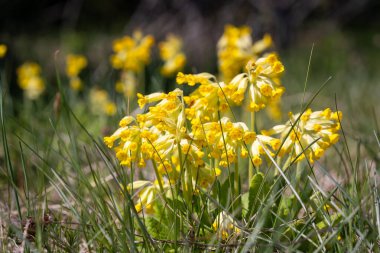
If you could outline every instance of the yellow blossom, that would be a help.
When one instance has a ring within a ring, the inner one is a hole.
[[[92,111],[96,114],[105,114],[111,116],[115,114],[116,114],[117,109],[115,104],[111,101],[110,100],[108,93],[104,90],[96,88],[93,88],[90,92],[90,102]]]
[[[135,72],[139,72],[143,69],[145,65],[149,63],[150,59],[150,50],[154,43],[154,39],[150,34],[144,37],[140,31],[135,31],[132,37],[128,36],[125,36],[119,39],[114,40],[113,45],[113,49],[114,53],[111,57],[111,62],[112,66],[116,69],[120,69],[125,71],[130,70]]]
[[[217,232],[217,236],[223,240],[226,240],[232,237],[240,236],[241,231],[240,227],[239,229],[237,225],[237,224],[231,216],[224,211],[221,211],[215,219],[212,225],[213,231]]]
[[[303,114],[289,114],[290,120],[283,125],[278,125],[267,131],[262,132],[266,135],[280,135],[280,139],[282,140],[283,144],[279,154],[281,156],[289,153],[293,158],[299,161],[306,157],[312,163],[323,155],[326,149],[337,142],[339,138],[339,134],[337,132],[340,128],[340,124],[339,122],[342,118],[342,114],[340,111],[336,112],[332,112],[330,108],[328,108],[323,111],[316,111],[314,113],[311,109],[307,109]]]
[[[120,80],[116,83],[115,88],[115,90],[119,93],[125,94],[123,95],[126,97],[132,97],[135,93],[136,88],[138,84],[138,78],[135,72],[129,70],[127,71],[122,71],[120,76]]]
[[[236,105],[240,105],[244,99],[248,89],[248,96],[249,100],[248,109],[251,111],[258,111],[264,108],[269,104],[279,100],[279,99],[285,90],[283,86],[279,83],[279,79],[284,71],[284,67],[278,59],[277,55],[272,53],[265,56],[254,61],[249,61],[246,67],[248,73],[243,73],[235,76],[227,86],[229,91],[229,97]]]
[[[224,30],[224,33],[218,42],[218,65],[222,80],[227,83],[242,70],[249,60],[253,60],[257,59],[258,55],[267,49],[272,46],[272,40],[270,36],[266,34],[262,40],[253,43],[251,37],[251,30],[249,27],[245,26],[239,28],[231,25],[227,25]]]
[[[153,207],[155,203],[161,196],[160,188],[159,185],[158,181],[153,182],[147,181],[133,181],[135,182],[131,183],[127,186],[127,190],[130,191],[136,192],[137,194],[135,207],[137,212],[142,212],[143,210],[145,214],[152,214],[154,211]],[[170,186],[166,181],[163,185],[164,194],[166,193]]]
[[[83,87],[83,85],[81,80],[79,76],[80,72],[87,66],[87,60],[83,55],[79,55],[69,54],[66,58],[66,73],[69,78],[70,88],[75,91],[80,91]]]
[[[83,55],[79,55],[69,54],[66,58],[66,73],[70,78],[77,77],[78,77],[79,73],[87,66],[87,60]]]
[[[0,44],[0,58],[1,58],[5,57],[7,50],[7,46],[4,44]]]
[[[45,84],[43,80],[40,75],[41,74],[41,70],[40,66],[36,63],[32,62],[27,62],[23,64],[17,69],[18,81],[20,88],[24,90],[26,97],[33,100],[38,98],[40,95],[45,89]]]
[[[178,37],[174,35],[169,35],[166,40],[167,41],[162,42],[159,44],[160,54],[161,59],[164,61],[164,65],[161,69],[161,71],[162,75],[167,76],[171,76],[178,72],[182,70],[186,62],[186,57],[184,53],[182,51],[182,40]]]

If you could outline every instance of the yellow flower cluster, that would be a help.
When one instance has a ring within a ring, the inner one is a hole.
[[[206,187],[212,183],[216,176],[220,174],[219,169],[211,168],[203,161],[204,154],[201,143],[194,139],[187,131],[185,123],[184,106],[182,99],[183,95],[181,90],[177,89],[168,93],[155,93],[145,96],[139,95],[139,104],[142,107],[150,103],[157,103],[156,105],[149,107],[149,111],[143,114],[139,114],[135,117],[129,116],[124,117],[120,122],[120,128],[110,136],[104,138],[106,145],[111,148],[114,147],[116,155],[119,160],[121,165],[131,167],[135,165],[142,168],[146,166],[146,161],[150,160],[157,169],[158,173],[169,181],[174,182],[180,178],[182,165],[187,167],[186,173],[194,190],[196,185]],[[180,163],[186,159],[185,165]]]
[[[4,44],[0,44],[0,58],[1,58],[5,57],[7,50],[7,46]]]
[[[41,69],[39,65],[37,63],[33,62],[27,62],[18,67],[17,71],[18,79],[18,83],[21,89],[24,90],[25,94],[27,98],[33,100],[39,97],[41,93],[45,90],[45,84],[42,78],[41,77]]]
[[[130,70],[135,72],[139,72],[143,69],[145,65],[149,63],[150,59],[150,50],[154,42],[154,38],[149,35],[144,37],[140,31],[135,31],[132,37],[128,36],[124,36],[123,38],[117,39],[113,42],[113,49],[114,53],[111,57],[111,64],[115,69]]]
[[[78,91],[82,89],[83,85],[81,80],[79,76],[79,74],[87,65],[87,60],[83,55],[79,55],[69,54],[66,58],[66,73],[70,80],[70,86],[72,90]]]
[[[172,76],[178,72],[182,70],[186,63],[186,57],[182,50],[182,40],[178,37],[174,35],[169,35],[165,41],[159,44],[160,56],[164,63],[163,67],[161,69],[161,75],[168,77]]]
[[[96,114],[105,114],[111,116],[116,114],[117,109],[115,103],[113,103],[110,99],[108,94],[107,91],[103,90],[104,89],[92,88],[90,92],[90,102],[92,111]]]
[[[110,58],[112,66],[116,69],[121,70],[121,75],[120,79],[116,84],[116,91],[123,94],[127,97],[134,95],[135,89],[137,85],[138,79],[137,75],[142,72],[144,68],[150,61],[151,48],[154,44],[154,40],[153,36],[149,35],[145,36],[139,31],[135,31],[132,36],[125,36],[122,38],[114,40],[113,45],[113,49],[114,53]]]
[[[222,36],[219,40],[217,45],[218,49],[218,64],[221,77],[225,82],[229,82],[234,76],[240,73],[249,60],[255,60],[259,54],[267,49],[272,46],[272,40],[270,35],[265,35],[263,39],[253,44],[251,37],[251,29],[246,26],[240,27],[235,27],[231,25],[227,25]]]
[[[219,166],[226,167],[230,164],[236,163],[239,155],[245,159],[248,155],[248,151],[244,144],[250,145],[256,138],[255,132],[249,130],[245,123],[241,122],[233,123],[228,117],[223,117],[220,121],[204,123],[203,124],[199,121],[195,119],[191,120],[192,126],[192,137],[208,149],[209,157],[219,160]]]
[[[226,86],[222,83],[217,83],[216,78],[212,75],[208,73],[202,73],[193,75],[191,74],[184,74],[179,71],[176,80],[179,85],[186,83],[190,86],[194,86],[195,84],[199,83],[200,85],[195,91],[188,96],[184,96],[184,100],[188,107],[185,111],[187,119],[191,120],[195,119],[203,123],[211,121],[216,121],[218,118],[218,110],[224,112],[228,109],[228,105],[226,100],[224,99],[223,94],[219,85],[223,87]]]
[[[302,115],[298,113],[294,115],[290,112],[289,117],[289,121],[282,125],[275,126],[267,131],[262,131],[263,134],[269,137],[269,135],[280,135],[280,138],[283,143],[282,147],[279,153],[280,157],[290,153],[292,159],[297,159],[298,162],[306,157],[311,163],[312,163],[323,155],[326,149],[337,142],[339,138],[338,130],[340,129],[340,122],[342,119],[342,115],[341,111],[333,112],[328,108],[322,111],[316,111],[314,112],[310,109],[306,110]]]
[[[247,64],[247,73],[242,73],[233,78],[231,82],[227,85],[222,82],[218,83],[213,75],[206,73],[202,73],[194,75],[188,74],[178,73],[176,80],[178,84],[182,84],[187,83],[190,87],[198,83],[201,84],[194,92],[184,98],[185,101],[188,106],[186,110],[186,115],[189,120],[198,119],[202,122],[215,121],[218,117],[218,112],[224,112],[228,110],[229,103],[233,105],[241,105],[248,92],[248,109],[251,111],[258,111],[262,109],[268,104],[278,101],[285,89],[280,83],[280,77],[284,70],[284,66],[278,59],[277,54],[270,54],[251,62]]]
[[[276,54],[273,53],[260,58],[255,61],[249,61],[246,67],[248,73],[243,73],[236,76],[227,86],[226,93],[236,105],[240,105],[244,99],[246,91],[248,90],[249,103],[248,110],[256,112],[262,109],[267,105],[279,99],[286,89],[280,84],[280,77],[284,70],[284,66],[279,60]]]
[[[131,168],[135,166],[141,168],[147,167],[147,163],[151,163],[155,169],[156,181],[135,181],[129,187],[139,190],[136,208],[139,212],[144,209],[147,213],[152,211],[153,199],[174,185],[180,185],[185,199],[188,192],[192,194],[198,192],[199,187],[206,188],[211,186],[221,172],[220,168],[225,168],[244,159],[250,159],[250,164],[259,167],[268,155],[273,157],[277,154],[282,157],[287,155],[289,159],[300,161],[305,157],[312,162],[321,157],[324,151],[338,140],[340,112],[333,112],[329,109],[315,112],[308,110],[302,114],[291,115],[288,122],[257,135],[252,124],[251,129],[243,122],[235,122],[228,117],[231,106],[240,106],[244,103],[248,105],[251,115],[267,106],[275,106],[286,89],[281,85],[280,78],[284,71],[284,67],[276,54],[272,53],[257,58],[255,54],[265,50],[270,44],[270,38],[266,37],[252,46],[249,29],[227,27],[225,35],[219,43],[220,48],[236,53],[234,61],[239,64],[244,61],[247,72],[234,75],[229,82],[219,82],[215,76],[208,73],[191,74],[177,73],[176,84],[194,86],[195,90],[186,97],[180,88],[168,93],[158,92],[147,95],[137,94],[139,108],[147,108],[147,112],[134,116],[126,116],[120,121],[118,129],[110,136],[104,137],[104,142],[109,148],[113,148],[121,165]],[[213,226],[224,240],[233,233],[238,234],[238,230],[229,216],[221,212]],[[168,57],[175,54],[176,50],[165,46],[161,46],[162,53]],[[241,70],[240,66],[227,75]],[[235,44],[240,46],[234,49]],[[243,48],[243,53],[239,52]]]

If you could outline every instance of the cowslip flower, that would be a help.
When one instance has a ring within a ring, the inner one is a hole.
[[[104,138],[104,142],[109,148],[113,148],[121,165],[131,168],[133,166],[144,168],[148,160],[152,162],[158,174],[156,180],[161,181],[176,182],[180,177],[182,173],[185,173],[186,183],[183,184],[184,190],[196,192],[197,186],[202,187],[207,187],[212,184],[217,176],[220,175],[220,170],[215,168],[211,168],[205,163],[203,147],[200,142],[191,136],[186,127],[186,119],[183,98],[183,94],[181,90],[177,89],[168,93],[155,93],[144,96],[138,93],[138,102],[141,108],[150,105],[147,113],[139,114],[135,117],[127,116],[122,119],[119,124],[120,128],[115,131],[112,135]],[[187,167],[185,171],[181,172],[183,166]],[[181,160],[186,162],[181,164]]]
[[[113,45],[113,49],[114,53],[111,57],[111,62],[112,66],[116,69],[127,70],[131,70],[135,72],[141,72],[145,65],[149,63],[150,59],[150,50],[154,43],[154,38],[150,35],[145,36],[139,31],[135,31],[132,37],[128,36],[125,36],[122,38],[114,40]]]
[[[161,74],[164,76],[169,77],[173,75],[182,70],[185,65],[186,61],[186,57],[182,50],[182,40],[178,36],[172,35],[168,35],[166,41],[160,43],[159,46],[160,58],[164,61],[164,65],[161,69]]]
[[[80,72],[87,66],[87,60],[83,55],[79,55],[69,54],[66,58],[66,73],[69,78],[70,86],[72,90],[78,91],[82,89],[83,87],[82,81],[79,77]]]
[[[262,157],[266,157],[267,153],[265,152],[265,148],[269,153],[272,157],[273,157],[278,150],[282,142],[278,139],[270,136],[262,135],[257,135],[255,140],[252,144],[250,148],[251,156],[251,160],[255,167],[259,167],[262,163]]]
[[[272,135],[280,135],[280,138],[283,143],[281,150],[279,151],[279,155],[282,156],[289,153],[291,157],[300,161],[306,158],[312,163],[321,157],[328,148],[339,140],[339,134],[337,133],[340,128],[340,120],[342,119],[342,115],[341,111],[333,112],[328,108],[322,111],[317,111],[313,112],[311,109],[307,109],[302,115],[289,113],[289,121],[282,125],[278,125],[266,131],[262,131],[263,134],[267,136]]]
[[[129,98],[135,95],[135,90],[138,83],[138,74],[142,73],[142,72],[146,65],[150,62],[151,48],[154,43],[154,38],[150,35],[145,36],[138,30],[133,33],[133,36],[125,36],[121,38],[117,39],[113,41],[113,50],[114,54],[110,58],[111,63],[113,68],[121,71],[120,76],[120,80],[116,84],[116,91],[125,95],[125,97]]]
[[[0,58],[1,58],[5,57],[7,50],[7,46],[4,44],[0,44]]]
[[[229,90],[229,95],[231,99],[236,105],[240,105],[244,99],[246,91],[248,90],[249,103],[248,110],[256,112],[266,107],[270,103],[279,99],[286,89],[280,84],[280,78],[284,70],[284,66],[278,58],[276,54],[272,53],[253,61],[249,61],[246,67],[247,73],[240,74],[234,77],[231,82],[227,85],[226,89]]]
[[[107,91],[103,90],[104,89],[92,88],[90,92],[90,102],[93,113],[98,114],[103,114],[111,116],[116,114],[117,109],[115,103],[113,103],[110,99],[108,94]]]
[[[125,97],[132,97],[135,93],[136,88],[138,83],[138,78],[135,72],[131,71],[122,71],[120,76],[120,80],[116,82],[115,88],[116,92],[123,94],[124,94]]]
[[[216,235],[223,240],[226,240],[232,237],[235,237],[240,235],[241,231],[240,227],[239,229],[236,223],[231,216],[224,211],[222,211],[222,212],[218,214],[214,221],[212,225],[213,230],[217,233]]]
[[[256,137],[255,132],[249,130],[245,123],[239,122],[233,123],[228,117],[224,117],[218,122],[214,122],[204,123],[192,121],[192,134],[196,140],[208,149],[209,157],[214,158],[219,160],[219,166],[225,167],[237,161],[239,154],[244,158],[248,155],[245,145],[249,145],[255,141]]]
[[[21,89],[24,90],[25,94],[27,98],[33,100],[38,98],[45,89],[45,84],[42,78],[41,77],[41,69],[39,65],[37,63],[33,62],[27,62],[18,67],[17,71],[18,79],[18,83]]]
[[[127,189],[128,191],[132,192],[132,191],[136,193],[137,197],[135,208],[138,213],[144,211],[145,214],[152,214],[154,211],[153,207],[155,202],[161,197],[161,194],[159,184],[157,180],[153,182],[149,181],[138,180],[140,181],[135,181],[132,183],[128,184]],[[166,182],[163,185],[164,194],[166,194],[167,190],[168,190],[170,185]]]
[[[218,120],[218,111],[222,112],[226,112],[228,109],[228,104],[222,90],[226,85],[223,83],[219,83],[216,81],[216,77],[208,73],[190,74],[184,74],[180,71],[177,76],[176,80],[179,85],[186,83],[190,86],[193,86],[197,84],[200,84],[198,88],[188,96],[183,97],[187,107],[185,111],[187,119],[192,120],[199,120],[204,123]]]
[[[224,30],[224,34],[222,36],[219,40],[217,45],[218,51],[218,65],[222,80],[223,80],[227,83],[236,75],[242,70],[249,60],[253,60],[257,59],[258,55],[267,49],[272,46],[272,40],[270,35],[265,35],[263,39],[255,43],[252,42],[251,35],[251,30],[249,27],[245,26],[239,28],[231,25],[227,25]]]

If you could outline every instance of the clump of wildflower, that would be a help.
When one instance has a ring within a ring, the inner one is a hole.
[[[241,72],[241,71],[249,60],[253,60],[257,59],[257,56],[267,49],[272,46],[272,40],[270,35],[265,35],[263,39],[253,44],[251,37],[251,30],[249,27],[245,26],[239,28],[228,24],[225,28],[224,33],[218,42],[218,65],[221,76],[224,81],[228,83],[234,76]]]
[[[180,177],[183,172],[188,181],[182,185],[184,190],[197,192],[197,186],[205,188],[211,185],[215,179],[221,172],[219,169],[208,166],[204,161],[204,155],[202,142],[195,139],[187,130],[184,104],[182,99],[183,95],[181,90],[177,89],[168,93],[155,93],[145,96],[138,94],[138,102],[141,107],[151,105],[146,113],[139,114],[135,117],[127,116],[120,121],[119,128],[110,136],[104,138],[105,144],[110,148],[114,148],[116,155],[121,165],[128,167],[136,166],[143,169],[148,161],[152,162],[158,174],[156,179],[163,184],[166,182],[176,182]],[[181,172],[182,166],[186,166],[186,170]],[[185,160],[185,164],[180,163]]]
[[[283,143],[282,147],[279,153],[280,157],[286,154],[290,154],[293,159],[297,159],[297,161],[307,158],[312,163],[323,155],[326,149],[337,142],[339,138],[338,130],[340,129],[340,120],[342,119],[342,115],[341,111],[333,112],[328,108],[322,111],[317,111],[313,112],[311,109],[307,109],[302,115],[300,113],[296,114],[289,113],[289,121],[282,125],[278,125],[267,131],[261,131],[265,135],[280,135],[280,138]]]
[[[145,66],[150,62],[151,48],[154,43],[154,38],[150,35],[144,36],[141,31],[137,30],[133,34],[132,36],[125,36],[121,38],[117,39],[113,41],[113,54],[110,59],[113,68],[121,71],[121,76],[120,80],[116,84],[116,91],[122,93],[127,97],[131,97],[134,93],[135,88],[137,85],[137,75],[142,72]]]
[[[117,109],[115,103],[111,101],[107,92],[108,91],[102,90],[104,89],[93,88],[90,92],[90,102],[93,113],[98,114],[103,114],[111,116],[116,114]]]
[[[87,66],[87,60],[83,55],[79,55],[69,54],[66,58],[66,73],[69,78],[70,86],[72,90],[78,91],[82,89],[83,85],[81,80],[79,76],[80,72]]]
[[[4,44],[0,44],[0,58],[1,58],[5,57],[7,50],[7,46]]]
[[[178,89],[169,93],[155,93],[145,96],[139,95],[139,103],[142,107],[149,103],[158,102],[155,106],[151,106],[148,112],[143,114],[138,114],[136,118],[128,116],[120,121],[120,128],[112,135],[104,139],[105,143],[110,147],[115,147],[116,154],[121,164],[129,167],[134,163],[144,168],[146,160],[152,160],[158,165],[158,169],[164,173],[173,171],[179,165],[179,157],[178,148],[187,155],[189,162],[201,165],[203,164],[202,158],[203,154],[197,146],[195,142],[191,142],[190,138],[186,133],[183,105],[181,101],[182,92]]]
[[[164,63],[163,67],[161,69],[161,74],[167,77],[173,76],[173,75],[182,70],[185,65],[186,61],[186,57],[182,50],[183,50],[182,45],[182,40],[178,37],[174,35],[169,35],[165,41],[159,44],[160,56]]]
[[[38,98],[45,89],[45,84],[41,76],[41,69],[39,65],[37,63],[33,62],[27,62],[18,67],[17,71],[18,79],[18,83],[21,89],[24,90],[25,94],[27,98],[33,100]]]
[[[221,211],[215,219],[212,225],[213,230],[217,233],[217,236],[223,240],[226,240],[232,237],[236,237],[240,235],[241,231],[241,230],[237,225],[233,218],[224,211]]]

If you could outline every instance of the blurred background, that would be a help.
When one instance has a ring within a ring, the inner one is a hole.
[[[325,106],[335,107],[335,97],[347,114],[352,113],[363,115],[379,113],[379,106],[375,102],[380,91],[378,67],[380,62],[380,0],[244,0],[230,1],[196,0],[192,1],[178,0],[107,1],[93,0],[34,0],[24,1],[20,0],[8,1],[1,0],[0,5],[0,42],[8,45],[9,69],[14,69],[26,60],[34,60],[41,64],[47,79],[54,83],[55,77],[54,63],[57,50],[63,55],[70,52],[85,54],[89,60],[89,69],[94,73],[88,82],[100,84],[105,80],[109,69],[109,56],[112,51],[112,41],[139,28],[146,34],[153,34],[157,42],[163,39],[167,33],[173,33],[182,37],[184,41],[184,49],[188,59],[187,66],[193,72],[217,72],[216,44],[222,33],[226,24],[247,25],[252,28],[254,39],[260,39],[264,33],[272,34],[277,50],[286,67],[284,82],[287,92],[283,102],[298,104],[303,93],[306,73],[311,50],[314,45],[307,91],[311,93],[330,76],[334,77],[317,101]],[[16,84],[11,86],[12,94],[18,93]],[[11,84],[16,82],[14,72],[10,79]],[[374,128],[377,124],[377,120],[369,122]]]

